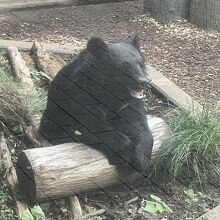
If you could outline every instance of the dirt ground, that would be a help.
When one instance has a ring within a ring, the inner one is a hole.
[[[108,42],[124,41],[131,40],[136,33],[140,38],[141,42],[141,49],[146,61],[164,74],[197,100],[202,104],[205,100],[211,104],[219,103],[220,89],[220,34],[204,32],[185,21],[180,21],[176,24],[163,25],[158,23],[147,15],[143,15],[142,1],[137,1],[120,3],[71,7],[22,10],[11,12],[5,12],[0,14],[0,38],[7,39],[31,41],[36,40],[44,42],[70,43],[78,45],[85,45],[87,40],[92,36],[99,36],[104,38]],[[212,207],[216,203],[218,203],[217,199],[208,199],[205,201],[206,207],[195,208],[185,202],[185,197],[183,193],[184,185],[178,182],[173,182],[167,177],[161,176],[143,180],[124,186],[120,186],[103,190],[98,192],[81,195],[79,198],[82,204],[84,214],[100,209],[104,209],[107,211],[100,217],[92,217],[89,219],[141,219],[171,219],[175,220],[184,219],[194,219],[197,215]],[[173,209],[174,214],[170,216],[151,216],[142,212],[140,208],[141,206],[142,198],[146,198],[151,194],[157,195]],[[60,200],[42,204],[48,220],[62,219],[60,220],[68,219],[68,208],[66,200]],[[217,198],[219,192],[210,188],[210,198]],[[157,100],[158,106],[162,100]],[[138,198],[132,202],[132,198]],[[160,108],[155,111],[161,112]]]
[[[92,35],[99,36],[110,42],[130,39],[136,34],[141,38],[141,48],[147,62],[163,73],[198,101],[203,102],[215,103],[219,101],[220,91],[220,34],[208,33],[195,27],[186,21],[180,21],[176,24],[162,25],[146,15],[143,15],[142,0],[137,1],[109,4],[56,8],[35,9],[2,13],[0,16],[0,38],[32,41],[35,40],[46,42],[58,42],[64,44],[68,42],[79,45],[83,45]]]

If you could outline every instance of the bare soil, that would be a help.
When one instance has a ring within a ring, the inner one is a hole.
[[[51,8],[24,10],[3,13],[0,17],[1,28],[0,29],[0,38],[32,41],[35,40],[46,42],[58,42],[64,44],[68,42],[78,45],[85,45],[85,42],[93,35],[102,37],[107,41],[111,41],[129,40],[136,34],[140,37],[142,52],[147,62],[163,73],[197,100],[202,103],[206,101],[212,104],[219,100],[220,92],[220,33],[209,33],[197,28],[186,21],[180,21],[175,24],[162,25],[147,15],[143,15],[142,0],[137,1],[109,4],[56,8]]]

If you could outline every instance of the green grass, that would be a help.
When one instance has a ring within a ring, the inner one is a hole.
[[[0,66],[0,123],[6,125],[14,126],[18,124],[28,124],[32,115],[37,114],[41,114],[45,108],[46,104],[47,96],[46,92],[42,89],[32,89],[27,92],[27,85],[23,83],[6,73],[4,69]]]
[[[33,91],[25,96],[27,97],[24,97],[25,106],[26,106],[30,114],[34,115],[35,114],[42,114],[46,107],[47,99],[47,93],[44,89],[38,88],[34,90],[31,90]]]
[[[166,167],[174,178],[180,178],[182,177],[190,179],[194,183],[204,184],[209,181],[211,177],[217,178],[220,174],[219,166],[220,158],[220,110],[219,106],[211,111],[205,109],[201,112],[197,111],[193,106],[191,110],[178,109],[172,110],[165,118],[165,120],[172,131],[172,133],[164,142],[155,160],[157,167]]]

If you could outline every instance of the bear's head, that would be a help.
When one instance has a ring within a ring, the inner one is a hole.
[[[139,49],[139,41],[136,36],[130,43],[123,43],[125,42],[107,44],[100,38],[96,37],[92,37],[89,41],[87,45],[87,49],[92,55],[96,61],[96,66],[98,66],[102,73],[105,74],[117,83],[124,87],[126,92],[128,93],[131,98],[139,98],[139,99],[144,97],[144,90],[147,86],[146,69],[144,61]]]

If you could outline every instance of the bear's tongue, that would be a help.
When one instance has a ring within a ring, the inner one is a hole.
[[[131,96],[135,97],[136,98],[140,99],[144,98],[144,90],[134,90],[130,92]]]

